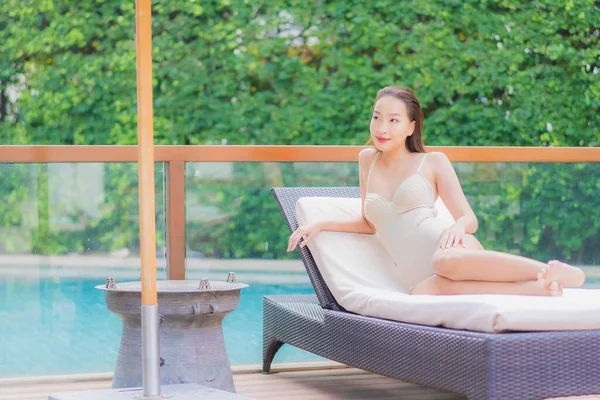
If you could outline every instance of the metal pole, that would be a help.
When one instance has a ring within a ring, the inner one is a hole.
[[[158,310],[156,281],[155,205],[153,129],[152,63],[151,0],[136,0],[136,51],[137,85],[138,141],[139,195],[140,235],[142,302],[141,308],[142,328],[142,353],[143,393],[144,397],[151,397],[160,396],[160,361],[158,323]]]

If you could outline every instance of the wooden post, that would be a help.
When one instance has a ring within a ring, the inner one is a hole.
[[[167,168],[166,201],[166,214],[167,224],[166,231],[167,263],[168,279],[173,280],[184,280],[186,277],[186,242],[185,209],[185,161],[171,161],[166,163]]]

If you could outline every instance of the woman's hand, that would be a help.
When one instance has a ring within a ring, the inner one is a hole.
[[[321,230],[320,224],[310,224],[312,225],[301,226],[293,233],[291,234],[289,238],[287,251],[289,252],[294,250],[301,238],[303,242],[299,244],[301,248],[307,245]]]
[[[462,225],[458,224],[454,224],[448,228],[441,233],[440,239],[438,244],[440,248],[445,249],[443,248],[456,247],[460,246],[464,247],[465,229]]]

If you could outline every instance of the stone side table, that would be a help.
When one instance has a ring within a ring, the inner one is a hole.
[[[157,290],[160,319],[160,365],[161,385],[193,383],[235,393],[235,389],[230,365],[226,352],[222,328],[222,321],[225,315],[236,309],[239,301],[240,290],[249,285],[237,282],[231,273],[227,281],[157,281]],[[100,285],[95,288],[105,291],[105,297],[108,308],[122,319],[123,329],[118,357],[113,379],[112,388],[130,388],[143,386],[142,375],[141,295],[141,282],[115,283],[109,278],[106,285]]]

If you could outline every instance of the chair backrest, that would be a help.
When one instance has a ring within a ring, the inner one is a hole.
[[[356,198],[360,197],[360,191],[358,187],[288,187],[284,188],[272,188],[272,193],[277,202],[282,213],[291,232],[295,231],[298,226],[295,210],[298,199],[302,197],[343,197]],[[323,308],[339,311],[346,311],[337,303],[322,277],[308,247],[300,248],[298,245],[297,249],[304,264],[319,301]]]

